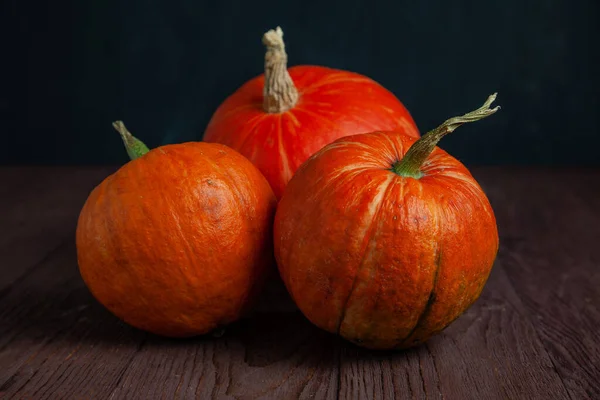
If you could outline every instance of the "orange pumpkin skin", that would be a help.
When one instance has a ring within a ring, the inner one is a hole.
[[[266,180],[250,162],[238,153],[222,145],[202,143],[185,143],[160,147],[125,165],[94,189],[87,200],[79,216],[76,239],[79,268],[84,281],[96,299],[115,315],[133,326],[156,334],[173,337],[186,337],[205,333],[236,320],[250,307],[270,269],[275,271],[272,244],[272,223],[277,202]]]
[[[263,110],[263,90],[265,79],[263,74],[247,82],[221,104],[212,117],[204,135],[204,141],[222,143],[238,151],[252,161],[266,177],[279,199],[287,183],[299,166],[318,150],[340,137],[379,130],[402,130],[415,137],[419,137],[419,132],[410,114],[401,102],[390,92],[372,79],[356,73],[317,66],[298,66],[287,69],[300,96],[294,107],[282,113],[269,113]]]
[[[415,139],[404,133],[380,132],[342,138],[327,146],[308,160],[289,183],[279,204],[274,226],[275,252],[281,276],[294,301],[307,318],[317,326],[362,346],[375,349],[406,348],[421,343],[450,324],[479,297],[495,260],[499,242],[495,216],[485,194],[466,168],[443,150],[436,148],[423,165],[421,179],[402,177],[391,171],[392,164],[402,158]]]

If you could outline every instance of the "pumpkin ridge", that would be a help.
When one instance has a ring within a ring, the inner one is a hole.
[[[244,138],[241,143],[237,148],[241,149],[245,148],[244,147],[255,132],[254,131],[259,127],[260,123],[264,121],[267,116],[269,116],[269,114],[265,114],[263,115],[259,115],[255,117],[256,121],[253,120],[249,121],[254,123],[250,129],[249,128],[246,135]]]
[[[435,303],[436,297],[436,289],[440,271],[441,267],[442,253],[442,248],[441,243],[438,247],[436,258],[433,284],[427,301],[425,306],[423,310],[419,316],[415,325],[411,331],[404,338],[400,340],[398,347],[402,347],[405,342],[413,336],[416,331],[420,328],[422,323],[428,316],[430,312],[432,307]]]
[[[463,171],[456,171],[452,172],[444,172],[441,176],[457,180],[463,185],[468,188],[468,192],[471,198],[476,198],[485,212],[490,218],[494,218],[490,211],[490,206],[489,201],[485,200],[480,195],[485,193],[480,185],[475,181],[473,177],[469,175],[465,175]]]
[[[307,198],[306,204],[309,205],[302,210],[304,211],[298,219],[298,221],[303,220],[305,216],[309,215],[315,210],[319,203],[313,201],[314,198],[318,196],[326,190],[330,188],[330,186],[334,184],[336,180],[329,180],[326,184],[315,190],[311,196]],[[343,169],[336,177],[336,179],[350,179],[369,171],[359,168],[353,168],[351,169]],[[289,251],[287,256],[288,258],[286,261],[289,263],[293,256],[293,251]],[[290,239],[290,242],[295,243],[297,238],[296,236],[292,236],[293,239]],[[290,294],[293,297],[292,291]],[[342,184],[339,181],[338,184]],[[299,233],[295,234],[298,235]]]
[[[389,177],[388,180],[387,185],[380,196],[379,203],[375,212],[372,216],[369,227],[363,239],[366,243],[364,253],[352,282],[351,288],[342,308],[341,314],[337,326],[336,333],[340,335],[342,325],[345,318],[348,304],[357,286],[360,273],[365,266],[365,263],[374,234],[374,225],[378,220],[381,212],[383,208],[384,200],[392,185],[395,179],[394,175]]]
[[[334,177],[337,179],[348,179],[355,178],[364,173],[368,173],[370,170],[362,166],[352,168],[342,168],[332,171],[337,174],[333,176],[331,171],[327,176],[329,178]],[[335,186],[336,182],[332,182],[332,180],[330,180],[316,190],[307,198],[307,202],[312,202],[325,191],[333,186]],[[336,184],[341,185],[341,182]]]
[[[312,94],[320,89],[325,86],[338,84],[339,83],[350,84],[348,83],[359,84],[374,84],[378,85],[376,82],[369,78],[363,77],[355,77],[350,74],[340,73],[335,75],[324,78],[314,84],[303,88],[302,94]]]
[[[281,158],[282,168],[281,173],[281,177],[285,183],[289,182],[293,174],[291,171],[290,164],[289,155],[288,155],[283,142],[283,114],[279,114],[278,119],[278,130],[277,134],[278,140],[278,150]]]
[[[352,119],[359,122],[365,126],[371,125],[370,126],[369,131],[375,131],[382,130],[378,124],[374,124],[373,121],[369,121],[368,119],[361,117],[357,114],[353,114],[355,115],[352,115]]]
[[[334,130],[338,130],[338,127],[335,122],[334,122],[327,117],[314,110],[310,110],[301,106],[296,106],[294,109],[295,112],[301,111],[313,117],[313,118],[317,118],[321,120],[320,121],[325,123],[331,126]],[[316,109],[320,111],[322,109]]]

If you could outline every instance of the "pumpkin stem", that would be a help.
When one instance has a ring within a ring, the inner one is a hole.
[[[141,141],[133,136],[127,129],[122,121],[117,121],[112,124],[114,128],[118,131],[121,136],[127,152],[131,160],[137,159],[145,154],[149,151],[148,147]]]
[[[397,174],[404,177],[412,177],[417,179],[422,176],[421,167],[441,139],[465,123],[475,122],[485,118],[493,114],[499,110],[500,106],[493,108],[489,108],[496,98],[497,93],[490,95],[484,104],[479,108],[462,116],[454,117],[447,120],[440,126],[425,134],[412,145],[401,160],[397,161],[392,167],[392,171]]]
[[[263,35],[262,43],[267,47],[264,66],[265,70],[265,82],[263,90],[263,108],[266,113],[282,113],[294,107],[298,100],[299,94],[287,70],[287,55],[283,38],[283,30],[278,26],[275,30],[270,30]]]

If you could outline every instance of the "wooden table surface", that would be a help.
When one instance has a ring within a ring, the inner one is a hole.
[[[312,326],[293,306],[281,287],[274,286],[267,291],[254,316],[230,326],[221,338],[205,337],[182,340],[160,338],[126,326],[101,307],[90,295],[78,274],[74,241],[77,215],[90,190],[116,168],[61,168],[5,167],[0,169],[0,262],[0,398],[53,399],[172,399],[176,398],[221,399],[369,399],[600,399],[600,169],[577,169],[473,168],[473,173],[488,195],[498,218],[501,246],[492,274],[480,299],[445,331],[418,348],[407,351],[378,352],[361,349]]]

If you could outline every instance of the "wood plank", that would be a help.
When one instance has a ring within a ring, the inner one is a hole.
[[[187,340],[171,340],[146,334],[122,324],[94,301],[78,275],[73,241],[71,237],[40,264],[17,285],[10,288],[1,300],[0,330],[0,396],[20,398],[173,398],[335,398],[337,394],[338,368],[338,348],[336,339],[312,326],[297,312],[258,312],[252,317],[231,326],[222,338],[204,337]],[[274,309],[280,309],[286,301],[280,299]]]
[[[65,167],[44,168],[40,167],[5,167],[0,169],[0,210],[0,224],[3,228],[0,238],[0,297],[3,290],[24,275],[30,267],[41,261],[48,252],[56,248],[75,227],[79,211],[92,188],[113,171],[114,167],[69,168]]]
[[[286,398],[309,399],[333,399],[337,397],[339,353],[339,340],[311,325],[299,312],[287,294],[281,281],[276,277],[270,281],[252,315],[227,328],[222,338],[207,337],[178,341],[152,336],[132,361],[122,380],[110,396],[125,399],[144,399],[157,397],[191,399],[201,398],[222,399],[279,399]],[[153,369],[153,379],[146,379],[148,366],[164,365]]]
[[[600,171],[587,169],[554,171],[550,174],[540,170],[519,170],[517,174],[502,174],[495,171],[489,173],[489,180],[494,182],[489,198],[497,211],[500,228],[506,237],[502,240],[505,249],[500,256],[512,284],[521,298],[556,368],[563,380],[573,399],[600,399],[600,258],[597,250],[600,237]]]
[[[144,334],[126,326],[111,316],[92,299],[79,277],[75,264],[73,240],[69,240],[53,252],[17,285],[10,288],[1,300],[0,321],[0,397],[13,398],[56,398],[95,397],[99,386],[115,386],[130,357],[138,350]]]
[[[298,313],[268,314],[243,321],[231,327],[222,339],[204,338],[185,341],[171,341],[154,337],[146,342],[141,351],[137,353],[117,388],[111,393],[111,397],[122,399],[176,398],[195,399],[333,399],[337,398],[338,362],[336,339],[312,326]]]

